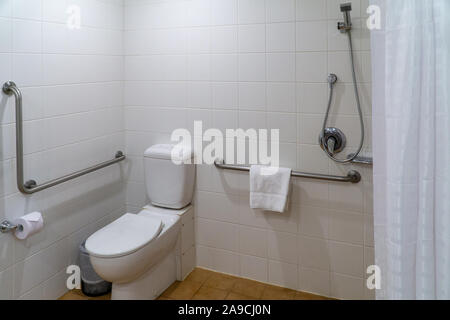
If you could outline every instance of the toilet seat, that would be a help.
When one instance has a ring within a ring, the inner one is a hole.
[[[142,216],[128,213],[95,233],[86,241],[86,249],[90,255],[101,258],[114,258],[128,255],[137,251],[151,242],[160,234],[164,226],[162,220],[156,217]]]

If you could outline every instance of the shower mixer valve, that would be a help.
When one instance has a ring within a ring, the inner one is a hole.
[[[321,133],[319,139],[319,143],[322,149],[326,150],[332,155],[339,153],[345,148],[346,144],[346,137],[344,133],[340,129],[332,127],[329,127],[324,130],[326,131]]]
[[[329,155],[334,155],[341,152],[346,146],[346,137],[344,133],[340,129],[333,127],[325,127],[328,119],[329,111],[328,109],[327,115],[324,122],[323,129],[319,137],[319,144],[323,150],[327,151]],[[334,89],[334,87],[338,80],[338,76],[332,72],[328,77],[327,81],[329,84],[331,93]],[[331,98],[330,103],[329,108],[331,105]]]

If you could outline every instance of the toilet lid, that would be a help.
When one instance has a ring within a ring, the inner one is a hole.
[[[149,243],[159,235],[163,228],[162,220],[157,218],[140,216],[128,213],[90,236],[86,242],[86,250],[92,255],[98,257],[113,258],[130,254],[140,249]]]

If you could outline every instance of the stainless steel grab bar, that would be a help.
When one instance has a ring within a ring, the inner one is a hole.
[[[351,162],[354,164],[366,165],[371,166],[373,165],[373,159],[372,157],[362,156],[358,156]],[[348,157],[350,159],[355,155],[353,154],[349,154]]]
[[[120,162],[126,159],[126,156],[120,150],[116,154],[115,159],[110,160],[83,170],[78,171],[60,178],[52,180],[42,184],[38,185],[36,181],[30,180],[24,183],[24,165],[23,142],[23,125],[22,102],[22,95],[20,90],[14,82],[10,81],[4,84],[2,89],[5,94],[9,95],[14,94],[15,98],[16,112],[16,141],[17,185],[20,192],[30,195],[66,182],[85,175]]]
[[[349,171],[347,176],[339,176],[319,174],[306,173],[294,171],[292,173],[292,177],[308,178],[311,179],[339,182],[355,183],[359,183],[362,179],[361,174],[357,171],[351,170],[353,171]],[[246,166],[228,165],[223,162],[218,162],[216,159],[215,164],[217,168],[229,170],[242,171],[246,171],[246,172],[250,171],[250,168]]]

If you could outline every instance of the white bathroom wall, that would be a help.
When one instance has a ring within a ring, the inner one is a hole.
[[[100,162],[112,159],[116,151],[124,149],[123,116],[123,0],[0,0],[0,84],[13,79],[21,89],[24,97],[25,166],[26,178],[42,182]],[[45,230],[25,241],[18,241],[10,234],[0,235],[0,299],[22,298],[53,299],[65,293],[66,267],[76,262],[77,248],[81,240],[124,211],[125,199],[121,179],[123,173],[117,165],[83,177],[32,196],[24,196],[17,191],[15,175],[15,123],[13,98],[9,98],[2,94],[0,104],[0,220],[15,218],[38,209],[44,214]],[[75,5],[81,9],[81,26],[72,30],[66,26],[70,15],[65,11]]]
[[[373,293],[365,289],[366,266],[373,264],[371,169],[355,166],[337,166],[326,157],[317,145],[328,98],[327,75],[332,72],[339,76],[330,124],[340,127],[347,135],[350,151],[358,145],[360,132],[351,79],[347,38],[336,30],[336,23],[341,17],[338,0],[127,0],[125,4],[125,129],[127,153],[131,160],[126,202],[129,210],[136,211],[146,203],[142,157],[144,150],[153,143],[170,142],[170,133],[177,128],[192,128],[194,120],[203,120],[205,127],[226,128],[281,128],[281,160],[283,165],[307,172],[342,174],[355,167],[364,175],[362,184],[349,185],[300,179],[294,180],[291,210],[281,215],[249,209],[248,174],[221,171],[205,166],[199,166],[196,199],[196,227],[197,265],[215,270],[301,290],[339,298],[373,298]],[[370,73],[370,52],[368,31],[364,29],[368,1],[353,0],[354,41],[357,71],[366,123],[366,152],[370,153],[371,140]]]

